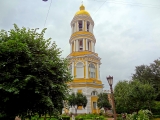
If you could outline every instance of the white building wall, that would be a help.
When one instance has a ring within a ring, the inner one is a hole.
[[[103,92],[103,88],[99,88],[85,87],[80,87],[76,88],[73,88],[71,94],[72,92],[77,93],[77,91],[81,89],[83,94],[87,96],[87,98],[88,102],[86,107],[85,109],[83,108],[82,110],[78,110],[77,108],[77,113],[92,113],[91,104],[91,92],[93,91],[97,91],[98,93],[98,94],[102,92]],[[69,112],[75,113],[75,108],[70,108],[70,111]]]

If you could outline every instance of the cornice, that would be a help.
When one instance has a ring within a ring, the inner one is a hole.
[[[70,43],[75,40],[83,38],[91,40],[95,43],[96,43],[96,40],[94,36],[91,32],[83,31],[80,31],[73,33],[70,38],[69,43]]]
[[[88,54],[88,55],[74,56],[69,56],[71,55],[67,56],[67,58],[68,60],[73,61],[77,59],[82,58],[88,61],[90,61],[90,59],[93,59],[99,61],[99,64],[101,64],[100,60],[102,59],[94,54]]]

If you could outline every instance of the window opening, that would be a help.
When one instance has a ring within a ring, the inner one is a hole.
[[[88,42],[88,49],[90,52],[90,46],[91,42],[89,40]]]
[[[83,49],[83,40],[79,40],[79,50],[82,51]]]
[[[83,25],[82,26],[82,21],[78,21],[79,25],[79,31],[82,31]]]
[[[89,33],[89,26],[90,24],[87,20],[87,30]]]
[[[93,108],[96,109],[96,102],[93,102]]]
[[[90,71],[89,70],[90,74],[90,78],[95,78],[95,67],[92,63],[90,64],[89,65],[89,69]]]

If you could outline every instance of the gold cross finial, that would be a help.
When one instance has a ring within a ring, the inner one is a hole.
[[[83,0],[82,3],[83,5]]]

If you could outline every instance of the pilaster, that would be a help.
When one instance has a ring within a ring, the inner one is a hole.
[[[86,68],[86,79],[88,79],[88,61],[85,61],[86,66],[85,64]]]

